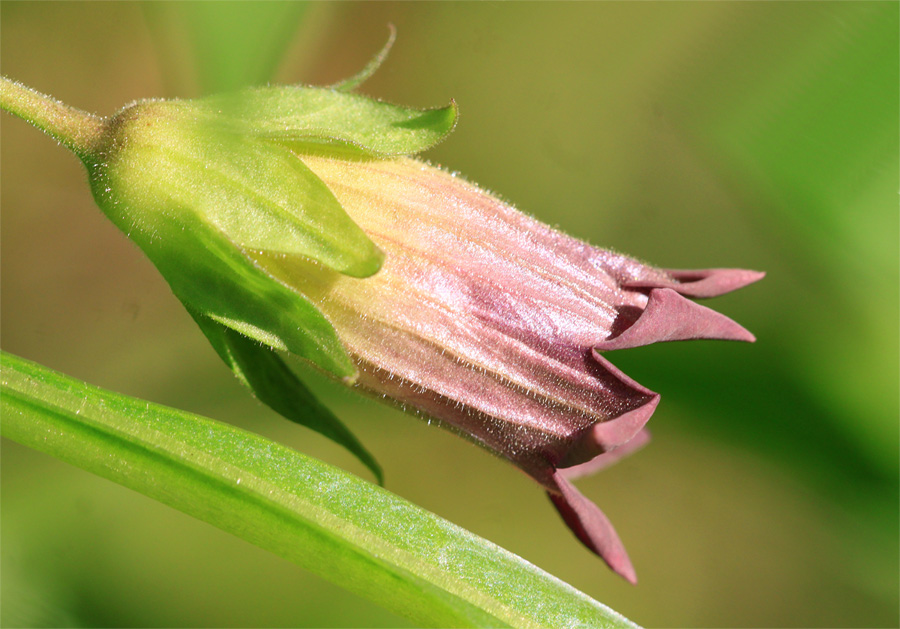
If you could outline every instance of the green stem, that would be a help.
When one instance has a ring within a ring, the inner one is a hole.
[[[104,118],[66,105],[49,96],[40,93],[5,77],[0,77],[0,108],[24,119],[54,138],[71,150],[84,160],[93,154],[100,141],[104,128]]]

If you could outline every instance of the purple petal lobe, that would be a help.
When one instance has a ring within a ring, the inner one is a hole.
[[[624,546],[609,520],[597,506],[578,492],[572,484],[558,472],[553,475],[557,491],[547,491],[548,495],[565,522],[582,543],[604,560],[612,570],[634,585],[637,581],[636,574]]]
[[[645,446],[650,440],[650,431],[645,428],[639,431],[634,437],[622,445],[610,451],[598,455],[587,462],[557,470],[566,480],[573,480],[592,475],[614,464]]]
[[[599,455],[609,452],[631,441],[645,425],[657,407],[660,398],[659,394],[649,390],[630,378],[615,367],[594,349],[593,357],[602,367],[629,389],[645,396],[642,404],[615,417],[589,426],[578,438],[559,465],[561,467],[569,467],[589,462]]]
[[[722,314],[688,300],[671,288],[655,288],[650,291],[647,305],[634,323],[617,335],[612,336],[606,340],[595,344],[595,348],[600,351],[615,350],[641,346],[657,342],[697,339],[714,339],[753,342],[756,338],[743,327]]]
[[[625,288],[670,288],[682,295],[695,298],[706,298],[718,296],[741,288],[763,278],[766,273],[748,270],[738,269],[674,270],[666,269],[665,271],[675,281],[665,282],[646,279],[626,281],[621,285]]]

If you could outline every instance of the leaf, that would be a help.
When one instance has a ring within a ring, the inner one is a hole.
[[[259,436],[204,418],[99,389],[9,354],[2,353],[2,435],[136,490],[264,548],[423,625],[452,626],[580,627],[635,627],[629,621],[578,591],[506,551],[374,485]]]
[[[291,86],[274,86],[243,90],[239,92],[209,97],[202,100],[214,112],[230,119],[246,133],[301,150],[311,149],[365,156],[396,156],[416,154],[432,147],[444,139],[455,127],[458,111],[454,101],[444,108],[423,110],[392,105],[359,95],[326,88]]]
[[[343,446],[358,458],[373,473],[379,484],[383,484],[383,473],[379,464],[342,422],[320,403],[297,376],[271,348],[264,346],[233,330],[195,312],[191,311],[193,317],[223,361],[229,366],[242,383],[250,389],[258,399],[289,420],[316,431]]]

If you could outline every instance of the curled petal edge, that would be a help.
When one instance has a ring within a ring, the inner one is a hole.
[[[571,481],[594,474],[611,466],[642,448],[650,442],[651,436],[649,429],[642,428],[637,434],[625,443],[613,449],[598,455],[586,462],[569,467],[559,468],[558,472],[566,479]]]
[[[588,548],[599,556],[615,572],[634,585],[637,581],[636,574],[624,546],[610,521],[596,505],[581,494],[564,476],[560,471],[556,471],[551,478],[555,488],[546,492],[563,519],[579,540]]]
[[[592,353],[593,358],[607,371],[632,390],[645,396],[646,400],[641,405],[607,421],[599,422],[589,427],[582,433],[557,467],[569,468],[592,461],[598,456],[610,452],[631,441],[644,427],[654,412],[660,400],[660,395],[644,387],[619,370],[594,349]]]
[[[673,278],[673,282],[645,281],[638,280],[622,283],[623,288],[669,288],[684,296],[696,298],[710,298],[731,292],[760,280],[765,276],[764,272],[740,269],[715,269],[692,270],[664,269],[667,274]]]
[[[595,344],[596,350],[605,351],[637,347],[657,342],[699,339],[710,339],[752,342],[756,340],[752,334],[733,320],[713,310],[690,301],[671,288],[655,288],[650,291],[648,301],[643,311],[634,323],[618,335]]]

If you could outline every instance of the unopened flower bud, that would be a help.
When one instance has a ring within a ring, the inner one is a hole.
[[[87,166],[99,207],[150,257],[229,367],[260,399],[280,413],[346,445],[380,478],[380,467],[348,430],[317,402],[276,352],[289,352],[370,393],[436,420],[516,465],[542,485],[572,531],[617,572],[633,582],[636,576],[623,546],[605,515],[575,489],[570,480],[608,465],[647,442],[645,426],[660,396],[629,378],[607,361],[606,352],[655,342],[706,338],[751,341],[754,337],[734,321],[687,298],[713,297],[761,279],[761,272],[725,269],[690,271],[661,269],[565,236],[462,179],[409,157],[438,143],[455,126],[456,105],[424,112],[381,103],[335,88],[267,87],[192,101],[141,101],[106,119],[73,113],[4,79],[5,99],[67,138]],[[377,67],[377,62],[342,87],[351,87]]]
[[[683,296],[712,297],[756,281],[763,274],[742,270],[671,271],[655,268],[623,255],[592,247],[547,227],[464,180],[413,159],[351,161],[298,155],[331,189],[350,216],[387,255],[381,272],[367,279],[351,278],[286,256],[264,253],[253,256],[263,268],[306,295],[329,319],[361,372],[358,385],[399,405],[426,414],[515,464],[543,485],[576,536],[632,582],[635,575],[620,540],[604,515],[569,483],[571,477],[600,467],[646,441],[642,430],[660,397],[619,372],[600,352],[664,341],[706,338],[752,341],[754,336],[733,321]]]

